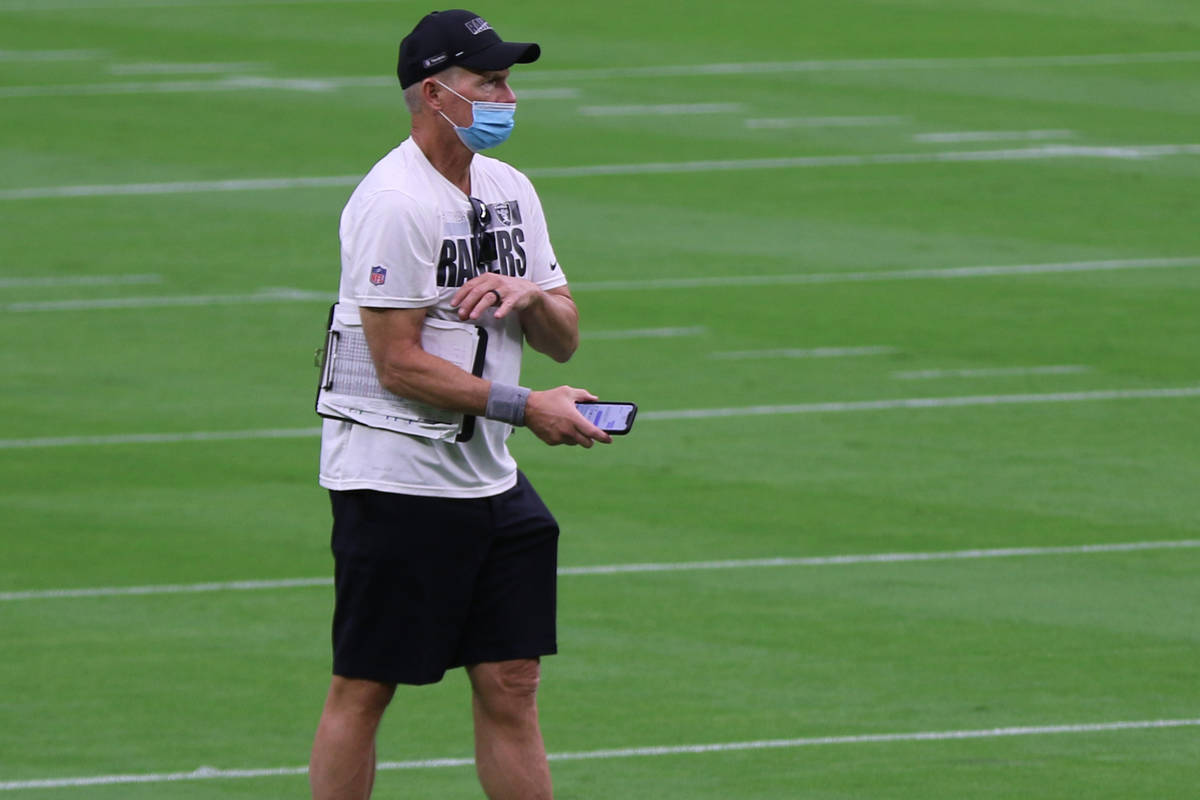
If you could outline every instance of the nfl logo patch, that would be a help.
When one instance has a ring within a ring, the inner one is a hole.
[[[371,268],[369,280],[371,284],[378,286],[383,285],[386,280],[387,270],[382,266],[375,266]]]

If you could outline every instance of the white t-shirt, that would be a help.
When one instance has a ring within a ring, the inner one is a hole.
[[[340,226],[342,268],[336,316],[344,326],[361,326],[359,308],[427,308],[430,316],[460,321],[449,303],[458,287],[475,275],[471,228],[471,206],[467,196],[433,167],[410,137],[377,163],[353,192],[342,214]],[[441,442],[326,418],[323,425],[319,484],[333,490],[369,489],[404,494],[458,498],[492,496],[516,485],[516,464],[505,445],[512,426],[478,417],[473,436],[466,442]],[[530,280],[546,291],[567,284],[551,246],[540,201],[527,177],[499,160],[476,154],[470,168],[472,196],[488,204],[499,257],[490,269]],[[483,379],[518,385],[524,336],[516,313],[496,321],[490,309],[477,321],[488,333]]]

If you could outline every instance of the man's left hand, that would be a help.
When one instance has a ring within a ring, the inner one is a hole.
[[[461,320],[477,320],[489,308],[495,308],[494,317],[501,320],[512,311],[521,312],[543,302],[544,293],[536,284],[526,279],[501,275],[497,273],[485,273],[470,280],[460,287],[451,300],[451,305],[457,308]]]

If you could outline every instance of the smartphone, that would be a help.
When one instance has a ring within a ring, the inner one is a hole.
[[[576,405],[581,414],[590,422],[610,434],[621,435],[629,433],[632,427],[637,410],[636,404],[625,402],[578,402]]]

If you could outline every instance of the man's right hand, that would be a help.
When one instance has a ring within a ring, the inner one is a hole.
[[[552,445],[563,444],[590,447],[596,442],[612,443],[611,436],[584,418],[575,406],[575,402],[592,402],[599,399],[585,390],[563,385],[554,389],[531,392],[526,403],[525,414],[525,426],[546,443]]]

